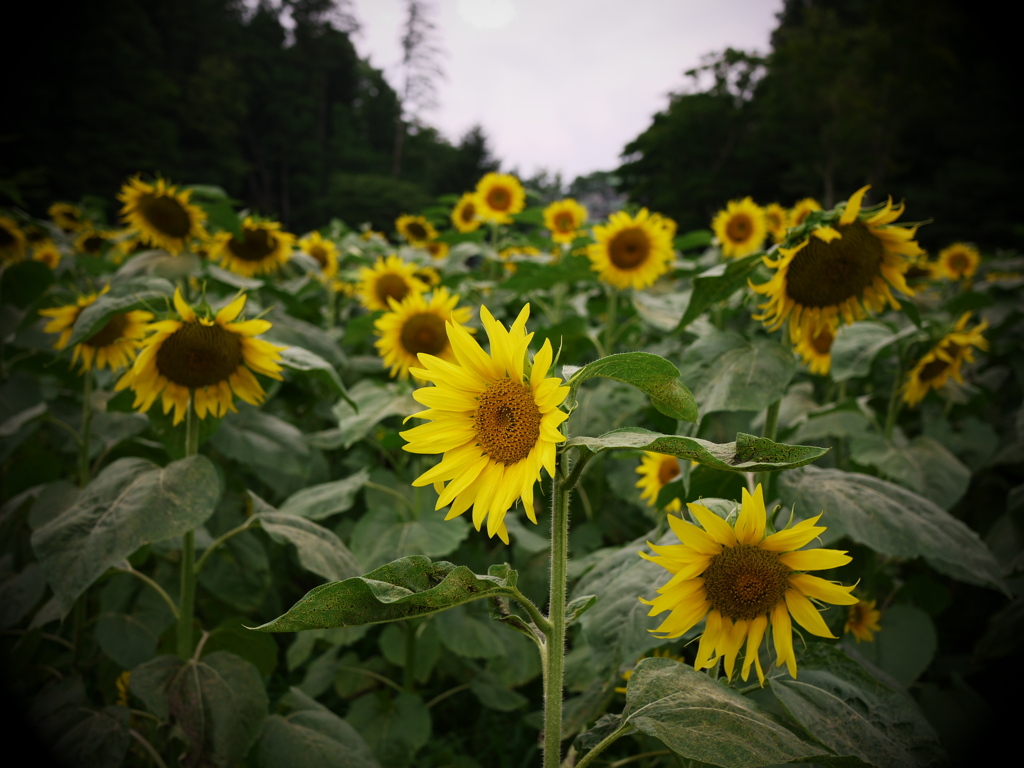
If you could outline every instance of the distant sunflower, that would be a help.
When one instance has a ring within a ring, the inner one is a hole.
[[[790,228],[801,226],[811,212],[822,210],[822,206],[813,198],[808,197],[797,202],[788,212],[788,222],[787,226]]]
[[[637,482],[636,487],[642,489],[641,498],[647,501],[648,506],[655,506],[661,489],[669,482],[681,474],[679,461],[676,457],[649,451],[645,451],[641,459],[641,464],[635,471],[642,476]],[[676,498],[663,508],[669,512],[678,512],[681,508],[681,500]]]
[[[0,264],[5,265],[15,263],[24,259],[26,247],[26,237],[21,228],[15,220],[0,214]]]
[[[680,544],[663,546],[649,544],[656,554],[639,554],[674,574],[654,600],[639,599],[651,607],[651,617],[670,610],[670,616],[654,631],[665,638],[679,638],[707,617],[693,667],[698,670],[713,667],[722,657],[726,675],[731,681],[738,655],[745,645],[741,677],[745,681],[753,664],[762,686],[765,680],[758,651],[770,626],[778,665],[786,664],[792,678],[798,675],[792,639],[792,616],[806,631],[821,637],[834,638],[812,600],[850,606],[858,601],[849,593],[854,589],[803,572],[830,569],[850,563],[851,559],[844,551],[820,548],[798,552],[827,529],[816,525],[820,515],[769,535],[762,489],[760,483],[752,496],[744,487],[739,515],[732,525],[699,503],[686,505],[701,527],[671,515],[667,519]]]
[[[429,288],[433,288],[439,285],[441,281],[441,276],[437,270],[430,266],[419,266],[413,276]]]
[[[229,232],[223,232],[216,234],[210,258],[219,260],[224,268],[247,277],[253,277],[274,272],[289,261],[295,239],[294,235],[280,230],[280,224],[276,222],[260,222],[247,215],[242,225],[241,238]]]
[[[526,305],[508,330],[483,306],[479,313],[490,342],[490,354],[485,353],[464,327],[449,321],[446,330],[457,362],[451,363],[429,354],[419,354],[421,368],[410,368],[411,375],[436,385],[415,390],[413,397],[429,409],[410,416],[432,421],[400,433],[407,442],[403,450],[418,454],[444,454],[442,461],[412,482],[415,487],[433,484],[440,494],[435,509],[450,505],[446,520],[460,515],[473,506],[473,524],[479,530],[486,519],[488,536],[498,535],[506,545],[509,540],[504,518],[509,508],[521,498],[527,516],[535,524],[534,489],[543,468],[555,475],[556,445],[565,440],[558,427],[569,416],[559,408],[569,391],[559,378],[547,376],[554,355],[547,339],[529,366],[528,345],[533,336],[525,331],[530,305]]]
[[[786,210],[778,203],[770,203],[763,208],[767,230],[772,237],[774,243],[779,243],[785,238],[787,227],[788,216]]]
[[[433,240],[425,245],[425,248],[434,260],[438,260],[447,259],[449,252],[449,244],[437,240]]]
[[[940,276],[952,280],[966,280],[973,276],[977,271],[981,258],[979,251],[974,247],[966,243],[958,242],[940,251],[937,262],[937,270]]]
[[[415,276],[418,267],[415,263],[406,262],[397,255],[391,255],[385,258],[378,259],[372,268],[364,267],[360,269],[359,298],[364,307],[370,311],[390,309],[389,298],[400,302],[409,295],[423,293],[428,287]]]
[[[624,211],[613,213],[606,225],[595,226],[593,232],[595,243],[588,246],[587,251],[592,270],[598,272],[599,279],[620,289],[631,288],[642,289],[654,283],[659,277],[667,272],[674,257],[671,240],[667,230],[654,221],[645,207],[634,218]]]
[[[117,196],[124,204],[121,210],[121,217],[127,225],[137,230],[148,244],[156,248],[162,248],[173,254],[180,253],[189,239],[208,237],[202,223],[206,221],[206,213],[197,206],[190,204],[191,190],[181,190],[158,177],[153,185],[142,181],[138,175],[127,181]]]
[[[481,226],[482,221],[479,215],[479,207],[475,193],[469,192],[463,194],[453,209],[451,216],[452,223],[459,232],[466,233],[473,231]]]
[[[422,216],[402,215],[396,221],[396,230],[410,245],[423,247],[430,241],[438,238],[438,232],[428,220]]]
[[[313,258],[319,265],[322,278],[327,279],[333,278],[338,273],[338,252],[337,247],[333,241],[323,238],[318,231],[314,231],[306,237],[298,240],[298,248]]]
[[[712,221],[711,225],[723,254],[726,258],[741,258],[761,250],[768,230],[764,212],[749,196],[740,200],[729,201],[725,209],[718,212]]]
[[[838,324],[836,319],[813,327],[796,343],[795,350],[801,357],[804,363],[812,374],[821,375],[828,375],[831,363],[831,349],[835,340]]]
[[[660,227],[666,231],[671,242],[674,239],[677,232],[678,226],[677,222],[671,218],[662,214],[656,213],[652,213],[650,218],[652,223]]]
[[[862,599],[855,604],[848,606],[847,620],[844,625],[844,633],[851,633],[858,644],[862,641],[873,642],[875,632],[881,631],[880,622],[881,614],[876,608],[876,600],[867,601]]]
[[[90,227],[86,227],[81,230],[79,235],[75,241],[75,249],[80,253],[92,256],[98,256],[103,253],[110,240],[111,233],[106,231],[100,230]]]
[[[866,316],[866,308],[879,312],[888,304],[896,310],[899,306],[892,294],[891,287],[909,295],[904,275],[912,258],[922,251],[914,240],[917,227],[892,224],[903,212],[904,205],[893,206],[892,200],[874,210],[861,212],[861,200],[869,187],[865,186],[854,194],[793,248],[779,246],[777,259],[764,258],[764,263],[776,272],[767,283],[750,286],[754,291],[768,296],[768,301],[760,305],[764,312],[754,318],[764,321],[769,330],[778,330],[788,319],[790,339],[795,344],[814,329],[832,325],[840,317],[847,325]]]
[[[72,366],[81,359],[81,372],[105,368],[115,371],[126,367],[132,363],[148,329],[148,324],[153,318],[152,313],[140,309],[128,312],[116,314],[97,332],[74,347],[72,359]],[[96,302],[99,296],[108,291],[105,287],[101,292],[80,296],[74,304],[39,310],[39,314],[52,319],[43,328],[44,332],[59,334],[57,341],[53,345],[56,350],[63,350],[72,336],[75,324],[84,309]]]
[[[61,202],[55,202],[48,207],[48,214],[57,226],[65,232],[72,232],[77,231],[87,225],[87,221],[83,216],[82,211],[80,207],[69,203]]]
[[[376,334],[381,337],[375,344],[391,376],[404,380],[408,379],[410,367],[419,365],[417,354],[425,353],[452,363],[456,362],[445,325],[449,322],[465,327],[473,311],[469,308],[457,308],[459,296],[450,294],[447,289],[442,287],[435,291],[427,301],[422,294],[410,294],[400,302],[390,299],[390,310],[378,318],[374,324]]]
[[[160,396],[164,414],[174,409],[173,423],[178,424],[184,419],[191,398],[197,416],[202,419],[208,414],[219,417],[235,410],[232,393],[247,403],[258,405],[265,399],[265,392],[253,372],[281,380],[280,353],[284,348],[254,337],[271,329],[271,322],[260,319],[236,321],[246,302],[246,295],[241,295],[217,313],[214,318],[200,317],[182,298],[180,289],[176,289],[173,302],[179,318],[153,323],[133,366],[120,379],[114,388],[119,391],[131,386],[135,393],[134,407],[146,412]]]
[[[493,173],[485,175],[478,183],[476,190],[476,215],[485,221],[497,224],[505,224],[511,222],[511,215],[519,213],[525,208],[525,192],[519,180],[514,175]]]
[[[554,242],[564,244],[571,244],[578,234],[579,230],[587,220],[587,210],[573,198],[568,198],[552,203],[543,210],[544,225],[551,233],[551,238]]]
[[[52,270],[57,268],[62,258],[62,254],[58,247],[50,240],[44,240],[32,248],[32,260],[46,264]]]
[[[921,402],[929,390],[942,388],[951,377],[958,382],[963,382],[961,370],[964,363],[974,363],[974,357],[972,347],[983,350],[988,350],[988,343],[982,334],[988,327],[988,323],[983,321],[971,329],[966,329],[972,313],[968,312],[961,315],[954,329],[919,360],[909,374],[903,388],[903,401],[912,408]]]

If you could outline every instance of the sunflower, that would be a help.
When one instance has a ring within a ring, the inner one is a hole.
[[[453,224],[459,232],[466,233],[471,232],[479,228],[482,222],[478,214],[479,205],[475,194],[470,192],[463,194],[453,209],[451,216]]]
[[[33,247],[32,254],[32,260],[46,264],[52,270],[56,269],[62,258],[62,253],[52,241],[48,240],[44,240]]]
[[[381,337],[375,344],[391,376],[406,380],[409,376],[409,368],[418,364],[417,355],[422,352],[450,362],[456,362],[446,329],[448,322],[464,327],[473,312],[468,308],[456,308],[460,296],[451,294],[443,286],[433,293],[428,301],[423,294],[413,293],[400,302],[390,299],[390,311],[378,318],[374,324],[376,334]]]
[[[816,524],[821,515],[767,536],[763,491],[759,484],[752,496],[744,487],[739,515],[732,525],[700,504],[691,503],[686,506],[703,528],[670,515],[669,524],[682,543],[668,546],[650,545],[656,555],[639,554],[674,574],[653,601],[640,600],[651,607],[651,617],[670,610],[670,614],[655,631],[667,638],[678,638],[707,617],[694,665],[697,670],[712,667],[720,657],[724,658],[726,676],[732,678],[738,654],[746,639],[741,678],[747,681],[752,663],[763,686],[764,676],[758,652],[770,624],[778,665],[786,664],[792,678],[798,675],[793,647],[791,616],[806,630],[819,637],[834,638],[810,598],[834,604],[851,605],[857,602],[850,588],[801,571],[829,569],[848,564],[852,559],[843,551],[821,548],[797,552],[827,529]]]
[[[333,241],[322,238],[319,232],[315,231],[306,237],[298,240],[298,248],[313,258],[319,264],[321,276],[325,279],[333,278],[338,273],[338,252],[337,247]]]
[[[785,239],[787,228],[788,216],[786,210],[778,203],[771,203],[763,208],[765,218],[765,222],[768,233],[772,236],[773,242],[778,243]]]
[[[124,205],[121,210],[122,218],[127,225],[139,231],[145,241],[154,248],[162,248],[173,254],[179,254],[188,240],[195,238],[203,239],[207,237],[203,224],[207,217],[202,209],[189,203],[191,190],[178,191],[178,187],[168,184],[163,178],[157,178],[154,184],[143,182],[138,175],[127,181],[117,196]]]
[[[441,277],[439,272],[431,266],[424,265],[418,267],[414,275],[415,278],[425,285],[428,289],[438,286],[441,282]]]
[[[847,608],[847,620],[844,626],[844,633],[851,633],[858,644],[862,641],[872,642],[874,638],[874,633],[881,630],[880,623],[881,613],[876,608],[876,600],[867,601],[862,599]]]
[[[937,268],[939,276],[952,280],[967,280],[975,274],[980,263],[981,257],[979,251],[969,244],[958,242],[942,250],[938,255]]]
[[[726,258],[740,258],[761,250],[768,230],[764,211],[754,203],[750,196],[739,200],[728,201],[727,208],[718,212],[712,221],[711,225],[723,254]]]
[[[427,353],[419,356],[423,368],[410,368],[412,375],[436,385],[417,389],[412,396],[429,409],[413,415],[433,422],[402,432],[406,451],[423,454],[444,453],[442,461],[412,482],[415,487],[434,484],[440,495],[435,509],[452,504],[445,519],[452,519],[473,506],[473,523],[478,531],[486,518],[488,536],[498,535],[505,544],[509,541],[504,518],[511,505],[521,498],[529,520],[536,523],[533,495],[542,468],[555,475],[556,444],[565,440],[558,427],[569,416],[558,408],[570,390],[556,377],[546,378],[554,356],[548,339],[529,365],[527,351],[532,335],[525,332],[530,307],[526,304],[508,331],[481,305],[480,316],[490,342],[489,356],[461,325],[448,321],[446,330],[457,362],[450,363]]]
[[[364,307],[370,311],[390,309],[389,298],[400,302],[411,294],[418,294],[426,292],[427,286],[415,276],[418,266],[413,263],[406,262],[395,254],[378,259],[372,268],[364,267],[360,269],[359,298]]]
[[[426,243],[425,248],[430,254],[433,259],[438,260],[447,259],[449,252],[449,244],[436,240]]]
[[[573,198],[569,198],[552,203],[543,210],[544,225],[551,233],[551,238],[555,243],[571,244],[576,237],[580,228],[587,220],[587,210]]]
[[[161,394],[164,414],[175,409],[173,423],[178,425],[184,418],[191,398],[197,416],[202,419],[207,413],[219,417],[234,409],[232,392],[248,404],[259,405],[265,398],[265,392],[253,372],[281,380],[280,351],[285,348],[254,337],[271,329],[271,322],[260,319],[235,322],[247,302],[244,293],[219,311],[213,319],[200,317],[183,299],[179,288],[175,292],[173,302],[179,318],[153,323],[134,364],[115,385],[117,391],[130,387],[136,392],[134,407],[146,412]]]
[[[811,327],[808,331],[795,345],[795,350],[801,357],[804,363],[812,374],[823,375],[828,375],[831,363],[831,349],[835,339],[838,326],[838,320],[833,320]]]
[[[476,190],[476,215],[485,221],[497,224],[505,224],[511,221],[510,215],[520,213],[525,208],[525,192],[519,180],[514,175],[493,173],[485,175],[478,183]]]
[[[79,236],[76,238],[74,246],[78,252],[91,256],[98,256],[102,254],[109,241],[111,236],[111,232],[96,229],[92,227],[85,227],[80,232]]]
[[[792,228],[797,227],[804,223],[809,214],[813,212],[822,210],[822,206],[813,198],[808,197],[797,202],[788,212],[788,228]]]
[[[670,241],[674,239],[677,232],[678,226],[677,222],[673,219],[662,214],[654,213],[649,217],[652,223],[664,229],[668,234]]]
[[[424,216],[401,215],[396,221],[396,230],[410,245],[422,247],[438,237],[438,232]]]
[[[153,318],[152,312],[136,310],[116,314],[97,332],[73,348],[72,367],[81,357],[81,372],[109,367],[112,371],[127,367],[132,363],[148,329],[148,324]],[[53,347],[58,350],[64,349],[72,335],[75,323],[85,308],[92,304],[110,288],[106,287],[98,293],[80,296],[74,304],[39,310],[39,314],[52,319],[43,328],[44,332],[60,334]]]
[[[65,232],[70,232],[77,231],[87,225],[87,221],[83,217],[81,208],[73,204],[62,202],[55,202],[48,207],[48,214],[57,226]]]
[[[620,289],[631,287],[641,289],[652,284],[663,274],[667,272],[674,255],[668,231],[644,208],[634,217],[623,211],[612,214],[607,225],[594,226],[595,243],[588,246],[587,254],[591,262],[591,269],[598,272],[598,278]]]
[[[891,285],[906,294],[912,293],[903,278],[910,260],[922,251],[914,239],[917,227],[891,224],[902,214],[903,205],[893,206],[891,198],[884,205],[862,213],[861,200],[869,187],[865,186],[852,195],[846,204],[837,208],[793,248],[779,246],[779,259],[764,258],[764,263],[776,272],[769,282],[751,287],[755,292],[767,295],[769,300],[760,306],[764,313],[753,317],[764,321],[769,330],[777,330],[788,318],[790,338],[795,345],[807,334],[840,318],[848,325],[866,315],[866,307],[880,312],[888,304],[895,309],[900,308],[890,290]]]
[[[679,462],[676,457],[649,451],[645,451],[641,459],[641,465],[635,470],[642,478],[636,483],[636,487],[642,489],[641,498],[647,501],[649,506],[654,506],[661,490],[666,484],[681,474]],[[664,509],[670,512],[678,512],[681,508],[681,499],[675,498]]]
[[[917,362],[909,374],[903,389],[903,401],[912,408],[921,402],[929,390],[942,388],[951,377],[958,382],[963,382],[961,370],[964,363],[974,363],[973,347],[983,350],[988,350],[988,343],[982,334],[988,327],[988,323],[983,321],[971,329],[966,329],[971,313],[967,312],[960,317],[952,332],[947,335]]]
[[[21,261],[25,257],[26,238],[24,233],[16,221],[4,215],[0,215],[0,264],[6,265]]]
[[[247,215],[242,225],[241,238],[228,232],[222,232],[215,235],[211,258],[220,260],[222,266],[231,271],[249,277],[253,277],[275,271],[289,261],[295,238],[294,234],[280,231],[280,224],[276,222],[259,222]]]

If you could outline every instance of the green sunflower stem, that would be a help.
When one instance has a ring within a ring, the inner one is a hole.
[[[904,367],[901,355],[897,372],[894,382],[888,405],[886,419],[884,427],[884,436],[887,441],[891,441],[898,414],[901,408],[900,390],[904,374]]]
[[[195,551],[195,540],[194,529],[184,533],[182,545],[180,591],[177,625],[177,652],[182,659],[190,659],[193,651],[193,631],[196,584]],[[186,419],[186,434],[185,457],[197,455],[199,440],[199,420],[194,408],[194,404],[190,398]]]
[[[607,289],[607,296],[608,302],[606,316],[605,341],[605,354],[611,354],[614,352],[614,343],[616,334],[617,312],[618,289],[610,286]]]
[[[92,413],[91,403],[93,387],[93,372],[87,369],[84,373],[82,422],[79,449],[79,475],[81,488],[89,484],[90,476],[90,464],[89,460],[90,432]]]
[[[561,753],[562,709],[565,649],[566,583],[568,552],[569,491],[565,483],[564,467],[560,466],[552,482],[551,571],[548,621],[550,625],[545,646],[544,677],[544,768],[556,768],[560,765]],[[567,461],[563,452],[563,462]]]
[[[764,437],[774,441],[777,435],[778,419],[781,400],[777,400],[768,407],[765,418]],[[767,500],[769,498],[768,494],[768,486],[771,476],[771,472],[760,472],[755,474],[755,489],[757,484],[761,484]]]

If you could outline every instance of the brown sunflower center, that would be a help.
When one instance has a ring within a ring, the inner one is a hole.
[[[751,545],[740,545],[733,547],[724,547],[721,553],[713,557],[704,575],[704,587],[711,605],[723,615],[733,620],[750,620],[769,613],[771,609],[782,601],[789,584],[790,569],[781,563],[779,554]]]
[[[227,243],[227,247],[235,257],[248,262],[261,262],[274,252],[278,243],[268,230],[261,228],[255,228],[245,227],[241,239],[234,235]]]
[[[92,347],[97,348],[105,347],[115,343],[123,338],[125,328],[128,324],[128,316],[124,313],[119,313],[109,320],[99,331],[83,342],[85,344]]]
[[[812,334],[810,342],[815,351],[822,355],[829,354],[834,341],[834,337],[830,328],[826,326],[822,328],[816,333]]]
[[[729,219],[725,229],[727,238],[733,243],[744,243],[751,237],[753,230],[753,223],[750,217],[745,214],[736,214]]]
[[[612,239],[608,247],[610,261],[617,267],[624,270],[631,270],[643,265],[648,259],[651,249],[651,244],[647,235],[642,229],[633,227],[621,230]]]
[[[182,322],[181,327],[161,343],[155,357],[155,363],[159,373],[175,384],[190,388],[195,388],[217,384],[228,379],[243,363],[242,338],[219,325],[207,325],[197,322]]]
[[[957,273],[961,273],[969,267],[970,261],[966,254],[962,252],[955,252],[948,257],[947,262],[951,270]]]
[[[487,203],[490,208],[496,211],[507,211],[511,206],[511,196],[508,190],[502,187],[495,187],[488,191],[486,198]]]
[[[423,312],[413,315],[407,319],[402,328],[400,338],[403,349],[414,356],[421,352],[433,355],[439,355],[447,346],[448,342],[444,319],[435,314]]]
[[[466,203],[461,209],[459,213],[459,217],[463,223],[470,223],[475,220],[476,212],[475,205],[472,203]]]
[[[100,252],[104,242],[104,238],[99,235],[89,235],[81,241],[81,248],[85,253],[92,254],[96,254]]]
[[[852,297],[858,296],[880,276],[885,250],[883,243],[861,221],[837,228],[842,237],[827,243],[816,237],[810,237],[806,246],[797,253],[789,265],[786,283],[786,293],[797,304],[816,308],[839,305]]]
[[[328,263],[328,255],[327,250],[324,246],[317,244],[309,247],[307,253],[319,263],[321,267],[326,267]]]
[[[659,467],[658,474],[659,483],[663,486],[681,474],[679,463],[676,458],[672,457],[662,460]]]
[[[396,274],[389,273],[380,276],[375,283],[375,290],[378,300],[385,305],[388,305],[388,299],[392,298],[400,302],[409,292],[410,288],[407,280],[401,276]]]
[[[422,241],[428,239],[428,234],[426,229],[420,222],[414,222],[406,225],[406,232],[410,240]]]
[[[155,195],[146,193],[140,196],[137,207],[140,213],[151,227],[164,235],[174,238],[185,238],[191,230],[192,224],[191,219],[187,211],[179,201],[169,195]]]
[[[526,458],[537,443],[540,433],[541,416],[529,385],[508,378],[493,382],[478,398],[478,405],[474,418],[478,443],[484,452],[494,460],[507,466],[514,464]]]
[[[783,223],[779,214],[775,212],[770,212],[766,214],[767,225],[770,230],[776,230],[781,229]]]
[[[556,230],[561,233],[567,233],[572,232],[575,228],[575,223],[571,214],[567,213],[562,213],[555,217],[554,222]]]

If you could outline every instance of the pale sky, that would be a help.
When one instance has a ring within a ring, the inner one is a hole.
[[[504,171],[517,167],[525,177],[542,168],[561,172],[567,183],[578,175],[617,168],[623,147],[649,126],[653,115],[667,106],[667,94],[690,84],[683,71],[698,66],[703,55],[730,47],[765,53],[783,0],[433,0],[432,18],[437,26],[435,44],[444,51],[439,61],[446,75],[437,91],[439,106],[422,117],[454,143],[474,124],[481,124]],[[404,0],[352,0],[353,10],[363,29],[354,39],[359,54],[384,71],[393,88],[401,88],[400,43],[405,6]]]

